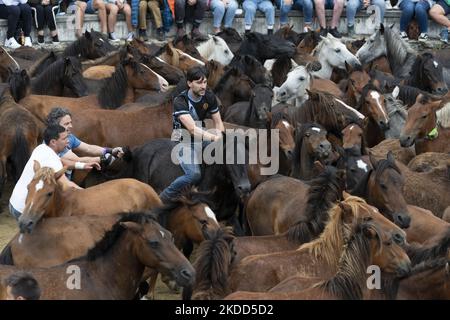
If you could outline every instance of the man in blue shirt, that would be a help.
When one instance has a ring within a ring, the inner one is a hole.
[[[102,156],[103,157],[112,161],[111,155],[115,157],[119,157],[123,156],[123,151],[121,147],[111,148],[88,144],[79,140],[76,136],[71,133],[72,127],[73,129],[71,114],[67,109],[60,107],[56,107],[51,110],[47,117],[47,122],[49,125],[54,124],[60,125],[66,129],[69,134],[68,137],[68,145],[63,151],[58,154],[60,157],[62,162],[69,170],[69,175],[71,175],[70,169],[80,169],[89,170],[93,168],[100,170],[101,168],[100,164]],[[80,157],[74,153],[74,151],[89,155],[84,157]]]

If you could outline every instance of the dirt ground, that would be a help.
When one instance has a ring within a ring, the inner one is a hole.
[[[6,245],[10,240],[18,231],[17,223],[14,218],[10,215],[8,207],[8,202],[12,191],[13,185],[8,182],[0,200],[0,253]],[[155,291],[155,295],[157,300],[181,300],[181,293],[176,294],[171,292],[169,288],[165,284],[161,282],[160,277],[157,282],[157,286]]]

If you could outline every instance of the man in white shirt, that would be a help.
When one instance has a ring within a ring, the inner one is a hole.
[[[62,163],[58,155],[58,153],[64,150],[68,142],[68,133],[64,127],[57,125],[49,125],[44,132],[44,143],[37,146],[33,151],[30,158],[26,164],[20,178],[15,186],[10,199],[9,204],[10,212],[17,220],[25,208],[25,202],[27,197],[28,191],[27,187],[33,178],[35,173],[33,168],[35,159],[43,167],[49,167],[57,171],[61,170],[63,167]],[[63,174],[58,181],[68,187],[81,188],[72,182]]]

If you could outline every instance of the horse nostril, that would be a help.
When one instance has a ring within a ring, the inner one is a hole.
[[[193,275],[189,270],[185,269],[182,269],[180,273],[182,277],[188,280],[190,280],[193,276]]]

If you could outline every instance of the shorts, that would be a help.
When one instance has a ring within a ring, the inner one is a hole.
[[[93,0],[89,0],[88,2],[87,0],[87,6],[85,12],[87,14],[95,14],[97,11],[98,10],[93,7]]]

